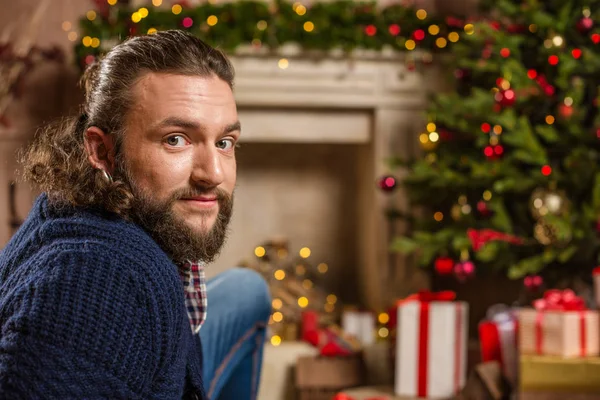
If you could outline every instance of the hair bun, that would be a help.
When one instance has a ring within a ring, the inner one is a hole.
[[[84,90],[85,94],[86,102],[89,101],[89,97],[94,87],[96,87],[99,75],[101,64],[101,60],[97,58],[95,61],[87,66],[82,75],[80,81],[80,85]]]

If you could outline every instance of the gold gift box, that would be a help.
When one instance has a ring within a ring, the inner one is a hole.
[[[520,360],[520,391],[523,393],[544,392],[563,393],[592,393],[596,394],[600,397],[600,357],[576,358],[566,358],[554,356],[539,356],[521,355]]]

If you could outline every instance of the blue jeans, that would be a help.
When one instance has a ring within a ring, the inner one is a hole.
[[[266,329],[271,311],[271,300],[268,287],[264,279],[255,271],[241,268],[233,268],[207,281],[208,310],[207,319],[199,332],[203,351],[203,377],[206,394],[209,400],[256,400],[259,383]]]

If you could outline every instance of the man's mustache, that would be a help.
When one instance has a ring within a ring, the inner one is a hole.
[[[188,198],[192,197],[205,196],[212,196],[216,197],[217,201],[220,203],[230,198],[230,196],[225,190],[218,188],[207,189],[201,188],[187,188],[176,191],[171,197],[172,200],[176,200]]]

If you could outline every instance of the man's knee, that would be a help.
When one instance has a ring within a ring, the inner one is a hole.
[[[240,302],[244,302],[243,308],[250,307],[257,321],[268,322],[272,310],[270,290],[266,281],[260,274],[253,270],[245,268],[236,268],[228,269],[226,273],[227,279],[231,282],[238,292]]]

